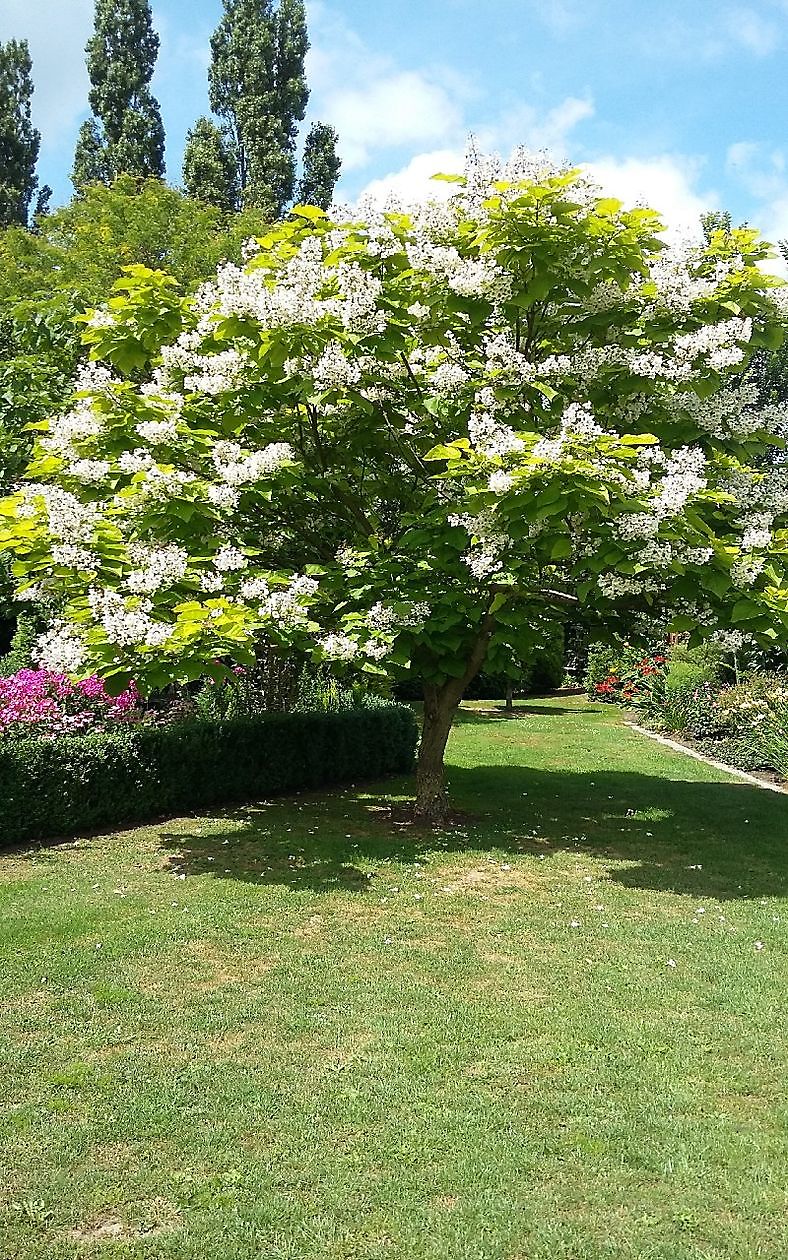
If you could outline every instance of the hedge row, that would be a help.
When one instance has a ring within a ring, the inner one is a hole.
[[[0,743],[0,843],[8,844],[67,835],[99,827],[113,827],[223,804],[247,801],[274,794],[407,772],[412,767],[418,730],[412,711],[403,705],[384,704],[334,713],[272,714],[258,717],[156,726],[120,727],[113,731],[48,739],[33,737]]]

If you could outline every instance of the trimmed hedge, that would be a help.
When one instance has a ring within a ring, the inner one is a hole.
[[[126,726],[111,731],[53,738],[32,737],[0,743],[0,845],[63,836],[100,827],[114,827],[224,804],[239,803],[271,795],[406,772],[412,767],[418,734],[414,713],[404,705],[383,703],[341,712],[263,715],[259,717],[153,726]]]

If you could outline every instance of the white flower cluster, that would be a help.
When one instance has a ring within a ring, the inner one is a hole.
[[[765,557],[747,554],[736,559],[731,566],[731,579],[734,585],[741,588],[751,587],[760,575],[765,565]]]
[[[154,648],[161,647],[170,636],[170,628],[165,624],[150,617],[152,605],[149,600],[137,601],[130,606],[119,593],[108,589],[92,588],[88,595],[90,606],[96,620],[101,626],[108,641],[119,646],[145,646]]]
[[[468,374],[460,364],[444,360],[433,369],[430,384],[433,392],[439,396],[450,398],[455,397],[461,392],[468,379]]]
[[[347,358],[339,342],[333,340],[326,348],[311,370],[315,386],[318,391],[340,390],[359,383],[361,376],[361,370],[359,364]]]
[[[238,444],[230,441],[220,441],[215,444],[212,457],[218,475],[221,481],[230,486],[240,486],[253,483],[273,474],[285,464],[293,461],[293,449],[288,443],[282,442],[272,443],[251,453],[245,453]]]
[[[121,471],[130,475],[149,470],[154,462],[151,454],[143,448],[137,448],[132,451],[124,451],[119,458],[118,464]]]
[[[565,434],[583,439],[593,438],[602,434],[603,430],[596,422],[590,403],[582,403],[576,402],[568,405],[561,416],[561,427]]]
[[[389,605],[378,602],[370,608],[365,617],[365,623],[368,629],[374,632],[389,634],[394,634],[404,628],[410,628],[420,626],[429,614],[430,608],[429,604],[422,602],[413,603],[405,612],[399,612]]]
[[[94,503],[83,503],[74,495],[53,484],[30,483],[23,488],[20,515],[36,515],[38,500],[42,500],[47,515],[48,529],[51,538],[59,541],[80,542],[90,542],[96,525],[101,517],[100,506]]]
[[[67,466],[65,470],[68,475],[85,484],[97,484],[107,479],[111,472],[111,463],[106,460],[85,458],[77,460]]]
[[[741,342],[749,343],[752,335],[752,320],[748,318],[733,318],[713,324],[706,324],[694,331],[677,337],[674,342],[676,355],[680,361],[692,362],[702,355],[704,362],[719,372],[728,366],[735,366],[743,361],[745,353],[741,346]]]
[[[349,661],[358,655],[359,647],[355,640],[342,633],[329,633],[318,640],[318,646],[326,658],[341,661]]]
[[[744,435],[764,429],[778,432],[784,422],[784,411],[780,408],[758,410],[758,389],[754,383],[747,381],[737,386],[720,391],[702,400],[693,392],[682,393],[674,399],[678,409],[688,414],[700,428],[717,437],[724,438],[730,435]]]
[[[178,442],[178,429],[175,420],[166,417],[166,419],[145,421],[138,423],[135,428],[136,433],[142,440],[154,445]]]
[[[584,312],[589,315],[598,314],[621,308],[626,299],[626,295],[619,285],[613,281],[607,281],[597,285],[583,301]]]
[[[160,502],[164,502],[184,492],[185,487],[193,483],[196,479],[195,474],[175,469],[162,469],[154,464],[147,468],[144,478],[139,488],[141,493],[149,500]]]
[[[470,418],[468,424],[468,435],[472,445],[478,453],[488,458],[500,457],[524,450],[524,443],[509,426],[500,424],[488,413],[474,413]]]
[[[660,516],[677,515],[682,511],[690,497],[706,488],[707,482],[704,474],[706,466],[706,458],[701,448],[683,447],[673,452],[665,464],[664,474],[658,485],[658,493],[654,502],[654,510]]]
[[[97,570],[100,566],[100,561],[97,555],[87,547],[71,543],[57,543],[52,546],[52,559],[56,565],[76,571],[84,571]]]
[[[682,242],[660,252],[650,265],[649,282],[656,288],[656,303],[676,317],[688,314],[696,302],[710,296],[716,284],[712,279],[697,276],[696,271],[699,259],[699,249],[694,243]]]
[[[730,629],[728,630],[717,630],[712,635],[710,639],[724,651],[734,653],[740,650],[743,646],[748,637],[742,631]]]
[[[105,307],[100,307],[92,311],[87,321],[87,327],[94,329],[98,329],[112,327],[115,323],[115,319],[114,314]]]
[[[655,579],[642,576],[626,576],[612,573],[599,575],[598,582],[600,592],[607,598],[614,599],[630,595],[640,595],[644,593],[658,591],[662,588],[659,582]]]
[[[653,539],[659,531],[660,519],[656,514],[644,512],[632,512],[619,515],[613,522],[614,528],[618,537],[625,540],[638,539]]]
[[[241,383],[247,368],[246,357],[233,348],[213,354],[195,356],[192,363],[193,370],[184,377],[184,390],[207,394],[213,396],[236,389]]]
[[[740,544],[742,551],[750,551],[760,548],[768,548],[772,541],[772,533],[773,517],[768,513],[757,513],[744,520],[745,529]]]
[[[138,543],[133,543],[128,546],[129,559],[138,567],[131,571],[124,580],[124,587],[133,594],[142,595],[152,594],[181,580],[186,574],[188,566],[188,554],[185,549],[174,544],[155,546]]]
[[[110,369],[97,361],[89,360],[79,366],[75,377],[72,383],[72,390],[76,393],[87,393],[98,394],[107,392],[113,384],[117,383]]]
[[[296,575],[285,588],[277,587],[272,589],[264,578],[251,578],[241,584],[240,593],[243,598],[252,601],[261,600],[258,611],[263,621],[273,623],[280,631],[304,626],[308,620],[308,603],[318,590],[318,581],[307,575]]]
[[[212,484],[207,487],[206,492],[207,499],[213,506],[222,511],[231,511],[237,508],[240,498],[239,492],[230,485],[226,484]]]
[[[230,544],[224,544],[213,557],[213,564],[216,570],[220,573],[234,572],[248,567],[248,558],[241,549]]]
[[[488,489],[493,493],[497,495],[502,495],[508,492],[514,483],[514,479],[512,475],[502,470],[497,470],[490,475],[488,482]]]
[[[81,400],[72,411],[50,418],[48,432],[41,440],[41,447],[49,453],[66,461],[77,461],[81,456],[76,444],[95,437],[101,432],[102,424],[100,416],[93,410],[91,400]]]
[[[512,336],[506,332],[501,332],[485,340],[484,351],[486,356],[485,369],[486,374],[491,377],[502,374],[520,384],[528,384],[542,374],[542,364],[538,370],[536,365],[516,349]]]
[[[504,302],[511,295],[512,279],[497,263],[493,255],[482,255],[477,258],[464,258],[454,246],[437,243],[426,233],[415,231],[407,243],[407,253],[410,264],[416,270],[426,272],[460,296],[485,298],[494,303]]]
[[[229,263],[219,269],[215,291],[215,302],[218,315],[255,319],[263,328],[289,327],[298,324],[315,325],[329,315],[337,316],[348,330],[361,334],[383,330],[386,318],[377,305],[382,288],[381,280],[355,262],[343,262],[333,269],[324,266],[322,241],[317,235],[305,238],[297,253],[276,276],[253,264],[242,269]],[[326,293],[333,283],[337,295]]]
[[[482,543],[470,549],[462,558],[473,576],[478,582],[502,572],[503,566],[499,550],[488,543]]]
[[[84,644],[73,625],[63,620],[56,620],[37,640],[34,656],[42,668],[57,673],[69,675],[78,674],[85,663],[87,654]]]

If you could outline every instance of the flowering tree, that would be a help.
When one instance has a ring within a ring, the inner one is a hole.
[[[673,628],[703,635],[708,627],[742,623],[754,634],[781,636],[788,626],[785,563],[788,469],[763,453],[784,443],[785,417],[779,409],[760,410],[738,377],[754,347],[779,343],[782,334],[773,281],[756,266],[768,253],[753,231],[715,232],[708,246],[668,251],[655,212],[603,198],[579,174],[518,153],[505,171],[477,158],[447,202],[342,219],[303,206],[256,243],[244,268],[228,265],[189,302],[161,273],[132,268],[105,307],[87,318],[84,335],[94,361],[77,380],[73,410],[43,425],[26,485],[5,503],[1,544],[14,550],[21,595],[51,604],[53,622],[41,642],[41,663],[76,676],[94,670],[120,689],[132,678],[154,687],[220,670],[217,660],[250,663],[261,635],[373,675],[417,674],[424,682],[424,728],[417,775],[417,810],[435,818],[446,808],[442,756],[457,704],[483,662],[494,672],[524,655],[567,610],[619,629],[638,611],[670,611]]]

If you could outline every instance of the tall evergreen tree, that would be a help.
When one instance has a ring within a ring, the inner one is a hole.
[[[82,126],[76,150],[72,178],[77,188],[95,180],[106,182],[122,173],[160,177],[164,174],[164,132],[159,106],[149,89],[159,48],[159,38],[153,27],[149,0],[96,0],[93,35],[86,46],[87,64],[91,85],[89,100],[94,118]]]
[[[305,141],[303,161],[303,173],[298,190],[299,203],[315,205],[325,210],[331,205],[334,191],[341,167],[341,161],[337,152],[338,134],[332,126],[318,122],[312,125]]]
[[[188,133],[184,155],[183,170],[183,188],[188,196],[226,211],[233,210],[237,202],[237,169],[233,151],[220,130],[210,119],[202,117]]]
[[[32,64],[27,41],[12,40],[0,45],[0,226],[4,227],[12,224],[27,225],[31,200],[38,183],[35,172],[40,145],[40,134],[31,121]]]
[[[304,71],[304,58],[309,45],[303,0],[233,0],[223,0],[223,17],[211,40],[212,61],[209,73],[209,94],[212,111],[223,121],[236,159],[239,201],[259,207],[274,217],[279,217],[295,192],[297,124],[304,118],[309,94]]]

